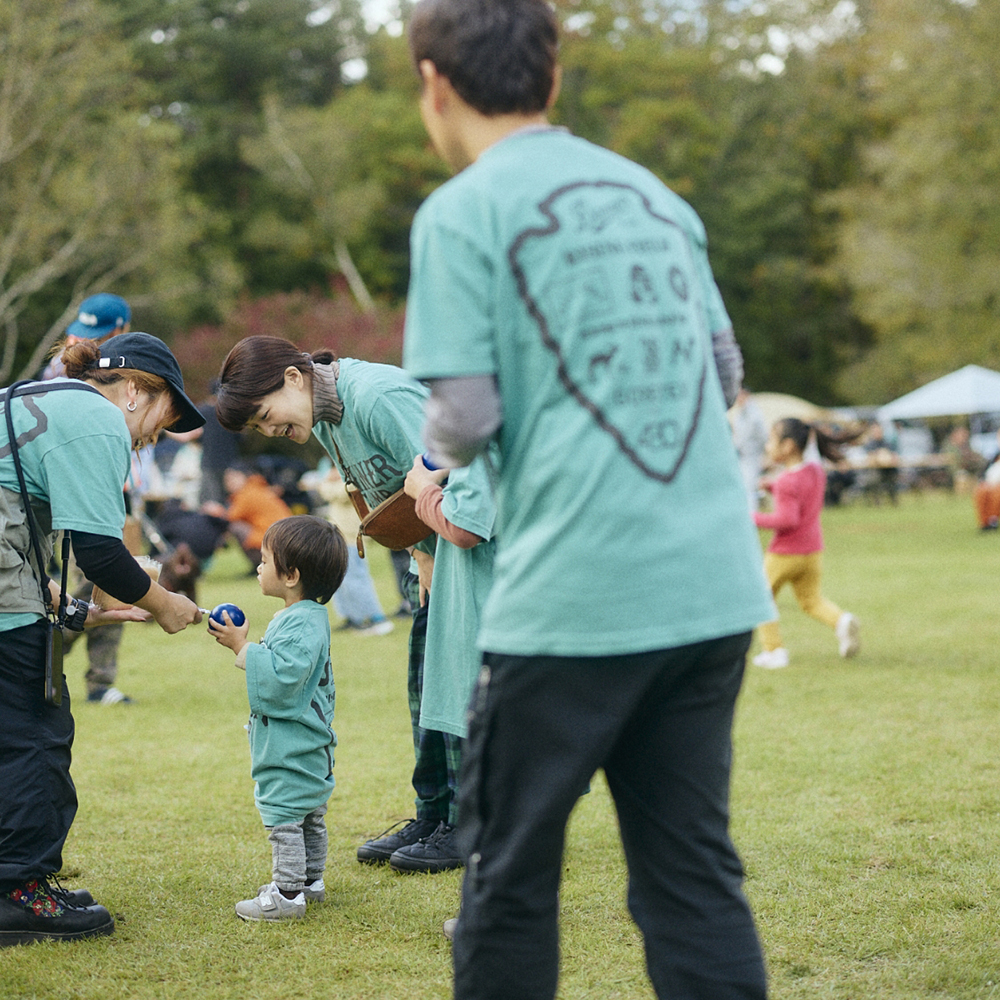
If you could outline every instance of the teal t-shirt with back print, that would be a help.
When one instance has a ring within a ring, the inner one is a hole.
[[[667,648],[748,630],[775,614],[761,568],[759,540],[750,520],[712,353],[711,335],[731,325],[709,267],[704,229],[693,210],[646,169],[556,128],[530,129],[508,136],[431,195],[417,213],[411,236],[411,281],[407,309],[403,365],[419,379],[491,374],[497,378],[502,404],[494,582],[483,616],[480,648],[517,655],[598,656]]]

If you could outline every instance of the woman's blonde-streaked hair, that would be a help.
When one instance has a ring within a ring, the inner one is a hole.
[[[160,376],[136,369],[126,368],[109,369],[96,367],[101,357],[100,345],[95,340],[78,340],[64,346],[61,351],[61,360],[67,377],[99,385],[110,385],[120,382],[133,381],[138,389],[147,393],[154,398],[166,393],[171,399],[172,411],[170,424],[181,418],[182,414],[176,402],[174,392],[169,383]]]

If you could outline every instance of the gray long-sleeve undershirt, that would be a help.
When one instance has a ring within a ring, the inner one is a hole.
[[[431,459],[439,468],[453,468],[467,465],[482,451],[501,425],[503,419],[501,399],[495,376],[491,374],[429,380],[431,394],[425,408],[424,441]],[[713,357],[727,407],[733,404],[743,379],[742,354],[730,327],[712,335]]]

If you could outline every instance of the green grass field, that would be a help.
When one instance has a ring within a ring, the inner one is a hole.
[[[932,493],[903,497],[899,508],[856,505],[826,511],[825,593],[862,620],[862,653],[855,661],[840,661],[832,633],[801,613],[788,593],[779,602],[792,665],[783,671],[749,669],[737,716],[732,823],[768,960],[773,1000],[1000,997],[1000,912],[997,838],[1000,827],[1000,688],[997,681],[996,583],[1000,566],[1000,536],[977,533],[968,498]],[[311,1000],[425,1000],[450,996],[450,948],[439,927],[457,908],[459,874],[403,876],[355,862],[356,844],[412,813],[412,747],[405,698],[406,622],[388,636],[364,638],[335,633],[332,652],[337,686],[337,786],[330,802],[327,901],[293,924],[247,925],[235,918],[233,906],[270,879],[270,851],[252,800],[247,746],[244,676],[200,626],[169,638],[153,626],[130,626],[122,648],[119,686],[136,699],[130,706],[102,707],[83,702],[84,651],[74,651],[66,663],[77,722],[74,770],[81,806],[65,852],[64,883],[87,887],[119,917],[115,936],[71,945],[46,944],[0,951],[0,997],[249,1000],[283,997]],[[643,945],[624,907],[624,868],[606,787],[599,775],[577,808],[569,833],[562,898],[562,1000],[652,997],[643,969]],[[229,599],[247,610],[257,639],[278,605],[260,594],[237,552],[226,551],[202,581],[203,607]],[[398,605],[387,554],[371,545],[370,557],[386,610]]]

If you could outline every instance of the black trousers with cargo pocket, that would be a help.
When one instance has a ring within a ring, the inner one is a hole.
[[[728,834],[732,722],[751,634],[743,633],[660,651],[608,657],[519,656],[488,653],[472,703],[459,786],[459,842],[467,862],[454,945],[455,1000],[551,1000],[557,990],[559,890],[566,823],[595,771],[603,768],[616,809],[628,871],[627,904],[644,937],[648,972],[657,996],[668,1000],[765,1000],[766,986],[763,958],[750,909],[742,891],[743,867]]]
[[[61,706],[48,705],[44,698],[44,676],[46,623],[41,621],[0,633],[0,894],[34,878],[51,875],[62,868],[62,850],[77,810],[77,795],[70,773],[74,723],[64,679]]]

